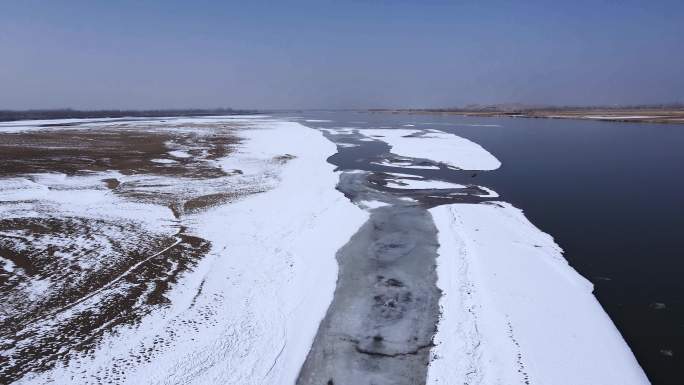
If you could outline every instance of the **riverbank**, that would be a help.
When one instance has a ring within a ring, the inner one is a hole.
[[[476,380],[525,384],[606,383],[643,384],[648,382],[624,341],[594,298],[591,284],[570,268],[552,238],[530,224],[522,214],[476,176],[498,170],[503,163],[476,142],[427,124],[369,125],[361,121],[255,116],[247,117],[153,119],[143,122],[72,122],[68,125],[5,127],[3,135],[17,143],[34,143],[24,151],[14,151],[2,185],[4,213],[18,219],[4,226],[1,241],[17,242],[14,255],[25,255],[26,247],[45,246],[50,264],[80,262],[59,271],[92,272],[109,258],[108,242],[128,252],[121,268],[75,294],[74,300],[33,323],[21,334],[4,334],[3,356],[18,357],[5,378],[22,384],[111,382],[126,383],[365,384],[438,384]],[[4,263],[3,275],[17,281],[15,301],[5,302],[6,309],[31,315],[19,306],[21,294],[40,295],[33,287],[54,288],[60,277],[37,276],[20,265]],[[141,241],[122,242],[147,219],[151,231],[167,236],[148,250],[137,246]],[[34,220],[43,216],[83,235],[84,242],[63,246],[60,227],[37,231]],[[110,151],[123,148],[129,163],[123,163]],[[488,132],[497,125],[471,124],[470,128]],[[121,299],[132,302],[128,314],[111,310],[128,306]],[[90,342],[86,349],[77,343],[85,337]],[[30,150],[40,142],[45,152]]]
[[[497,193],[471,179],[478,173],[498,169],[501,163],[485,149],[468,139],[409,122],[391,130],[389,125],[379,129],[363,123],[310,118],[306,124],[322,130],[338,145],[338,154],[328,159],[344,171],[338,187],[348,198],[371,213],[371,219],[338,254],[340,273],[334,299],[320,328],[297,384],[410,384],[479,383],[562,384],[648,384],[647,379],[626,343],[593,295],[593,285],[569,266],[555,240],[531,224],[520,210],[501,200]],[[433,319],[431,287],[439,292],[439,316],[427,345],[425,323]],[[459,183],[427,177],[437,172],[459,178]]]
[[[372,109],[367,111],[374,113],[429,114],[481,117],[541,118],[558,119],[577,119],[601,121],[679,124],[684,124],[684,108],[523,108],[519,109],[495,108],[487,108],[483,109]]]
[[[338,177],[325,160],[336,148],[318,132],[299,124],[261,116],[233,116],[207,118],[167,118],[130,122],[50,122],[50,127],[29,125],[7,128],[1,134],[16,150],[0,181],[0,249],[3,325],[1,334],[0,357],[8,359],[0,371],[0,382],[22,384],[81,384],[104,383],[129,384],[230,384],[293,383],[311,345],[316,330],[332,298],[337,270],[334,255],[368,217],[335,189]],[[54,298],[65,298],[68,302],[61,306]]]

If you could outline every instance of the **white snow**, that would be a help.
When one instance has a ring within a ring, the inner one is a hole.
[[[165,127],[171,125],[190,125],[224,123],[244,123],[254,125],[264,124],[272,120],[269,115],[220,115],[218,116],[186,117],[129,117],[107,118],[78,118],[42,120],[25,120],[4,122],[0,122],[0,133],[13,133],[34,130],[86,129],[108,126],[130,125],[132,124],[141,125],[152,127]]]
[[[368,136],[372,136],[376,140],[381,140],[389,144],[393,153],[400,156],[424,159],[428,159],[465,170],[493,170],[499,168],[501,164],[494,156],[477,144],[467,139],[452,134],[432,132],[425,133],[419,130],[393,129],[363,129],[358,132]],[[425,134],[420,136],[407,136],[421,133]]]
[[[169,151],[168,154],[174,157],[179,158],[188,158],[192,157],[192,155],[185,151],[181,150],[171,150],[173,151]]]
[[[339,177],[325,159],[335,152],[335,145],[324,138],[321,133],[296,123],[270,121],[255,124],[262,129],[239,131],[245,140],[240,151],[234,154],[235,162],[222,162],[240,168],[241,158],[256,164],[255,158],[261,157],[263,165],[275,156],[290,154],[296,156],[283,165],[274,189],[188,217],[187,221],[190,231],[212,242],[212,251],[192,272],[187,273],[167,295],[171,300],[171,306],[151,313],[137,326],[119,327],[116,335],[108,335],[94,353],[76,357],[66,366],[61,364],[51,371],[27,377],[18,383],[86,383],[96,375],[105,379],[121,376],[113,372],[112,364],[123,360],[132,364],[117,383],[138,384],[293,384],[333,295],[337,273],[336,252],[369,216],[335,189]],[[154,350],[152,362],[136,362],[135,355],[146,349]]]
[[[491,189],[484,186],[478,185],[477,187],[480,189],[484,190],[487,194],[485,195],[479,195],[483,197],[495,198],[499,197],[499,194],[495,191]]]
[[[335,127],[334,128],[320,129],[320,130],[329,133],[327,134],[338,135],[342,135],[353,134],[355,133],[357,129],[352,127]]]
[[[173,164],[178,162],[175,160],[169,159],[157,158],[155,159],[151,159],[151,163],[152,162],[160,164]]]
[[[388,203],[376,200],[365,200],[359,202],[359,206],[366,209],[373,209],[389,205]]]
[[[13,273],[17,268],[16,266],[10,259],[0,256],[0,263],[2,266],[3,270],[8,271],[6,272]]]
[[[121,118],[102,118],[98,119],[62,119],[40,120],[25,120],[4,122],[0,122],[0,133],[12,133],[40,129],[49,129],[53,130],[63,128],[74,128],[70,126],[60,127],[42,127],[46,125],[66,125],[79,124],[87,122],[104,122],[109,123],[118,121]]]
[[[449,182],[434,180],[430,180],[408,179],[404,179],[390,180],[386,183],[390,187],[400,189],[462,189],[468,186]]]
[[[411,165],[410,162],[391,162],[384,160],[386,161],[376,162],[371,162],[371,164],[373,164],[390,167],[399,167],[409,169],[439,169],[439,167],[435,166],[433,166]]]
[[[349,143],[337,143],[337,146],[341,148],[349,148],[358,147],[358,145]]]
[[[58,173],[33,174],[26,177],[8,178],[0,178],[0,204],[0,216],[4,218],[21,217],[73,216],[100,219],[123,220],[132,220],[143,226],[148,230],[159,233],[173,233],[176,226],[171,211],[166,207],[127,200],[111,193],[102,180],[108,178],[116,178],[123,181],[134,179],[115,172],[105,172],[79,176],[69,176]],[[29,202],[25,205],[18,204],[19,202]]]
[[[460,204],[439,206],[430,210],[439,231],[438,284],[443,293],[440,303],[442,310],[428,375],[428,384],[555,384],[629,385],[649,383],[629,348],[592,293],[593,286],[569,266],[551,237],[539,230],[526,219],[521,211],[506,203],[490,204]]]
[[[395,173],[386,173],[398,179],[387,181],[387,186],[396,189],[463,189],[470,186],[449,182],[436,180],[422,179],[417,179],[414,175]],[[477,194],[478,196],[491,198],[495,198],[499,196],[495,191],[483,186],[476,186],[476,187],[485,191],[485,194]],[[464,195],[467,193],[455,192],[449,195]]]
[[[415,178],[413,179],[421,178],[421,177],[416,175],[404,173],[392,172],[387,172],[383,173],[396,178]]]

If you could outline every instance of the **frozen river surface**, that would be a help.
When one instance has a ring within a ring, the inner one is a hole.
[[[517,384],[640,384],[648,382],[632,351],[592,293],[595,285],[623,284],[617,269],[596,274],[565,254],[584,277],[571,268],[553,237],[553,215],[539,216],[549,199],[543,192],[554,182],[520,174],[537,172],[528,162],[543,155],[552,165],[548,136],[534,137],[514,119],[473,119],[350,113],[318,113],[305,116],[250,116],[51,122],[0,125],[5,147],[0,187],[2,279],[4,324],[0,356],[2,381],[19,383],[284,384],[441,384],[448,383]],[[677,302],[653,300],[646,309],[666,314]],[[658,358],[677,360],[675,343],[660,348]],[[614,320],[610,301],[601,300]],[[595,184],[589,190],[602,194]]]

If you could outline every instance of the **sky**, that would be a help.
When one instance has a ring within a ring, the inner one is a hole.
[[[85,109],[206,108],[222,107],[267,109],[330,108],[422,108],[504,103],[571,105],[603,105],[684,102],[684,1],[633,0],[555,1],[361,0],[339,1],[207,1],[3,0],[0,6],[0,109],[73,108]]]

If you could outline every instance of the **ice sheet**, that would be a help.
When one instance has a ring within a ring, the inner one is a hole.
[[[428,383],[433,385],[450,383],[513,384],[525,383],[562,385],[589,384],[649,384],[648,380],[621,336],[592,293],[593,286],[568,265],[560,248],[550,236],[540,231],[526,219],[521,211],[506,203],[491,204],[461,204],[440,206],[430,210],[439,229],[438,286],[444,291],[440,302],[442,313],[433,350],[434,360],[430,363]]]
[[[392,147],[391,152],[400,156],[424,159],[428,159],[465,170],[493,170],[499,168],[501,164],[494,156],[477,144],[467,139],[448,133],[432,132],[425,132],[418,130],[396,129],[362,129],[360,133],[388,143]]]

